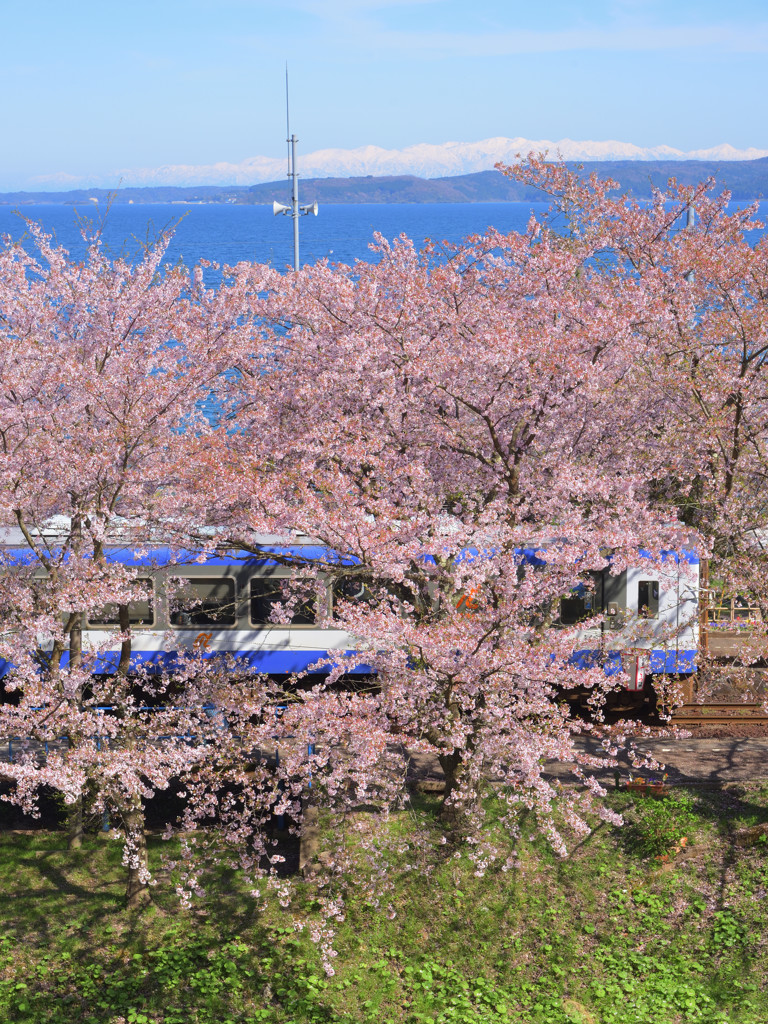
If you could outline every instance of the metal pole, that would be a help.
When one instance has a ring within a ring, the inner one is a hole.
[[[291,171],[292,183],[291,214],[293,221],[294,253],[294,271],[298,272],[299,268],[299,223],[298,176],[296,169],[296,147],[297,137],[292,134],[290,138],[291,148]]]
[[[693,206],[689,206],[687,210],[686,223],[686,230],[693,230],[695,226],[695,209]],[[693,283],[695,279],[695,273],[693,270],[689,270],[684,276],[684,280],[688,283]]]
[[[294,255],[293,266],[294,272],[298,272],[300,268],[299,241],[299,217],[303,214],[312,213],[317,216],[318,208],[317,202],[304,207],[299,206],[298,173],[296,167],[296,144],[298,140],[296,136],[290,133],[288,97],[288,78],[286,65],[286,118],[288,157],[288,168],[287,175],[291,180],[291,202],[289,207],[277,201],[273,202],[273,213],[291,214],[293,222],[293,241]]]

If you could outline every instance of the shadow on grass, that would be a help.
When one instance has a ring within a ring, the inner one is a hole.
[[[316,951],[307,941],[295,939],[292,927],[276,927],[263,919],[254,902],[232,873],[222,870],[208,894],[189,910],[181,909],[171,886],[153,893],[152,903],[141,913],[124,909],[124,874],[120,844],[89,836],[80,851],[68,851],[63,833],[0,833],[0,861],[3,865],[0,906],[4,926],[0,954],[0,1020],[68,1022],[130,1018],[130,1011],[138,1006],[144,1014],[162,1013],[162,1020],[217,1022],[228,1019],[250,1019],[245,1009],[276,1010],[265,1020],[307,1019],[323,1024],[341,1019],[325,1005],[324,991],[307,980],[317,974]],[[24,990],[25,1011],[14,1009],[14,987],[1,979],[11,977]],[[166,843],[150,837],[151,863]],[[170,1006],[178,1016],[165,1016]]]

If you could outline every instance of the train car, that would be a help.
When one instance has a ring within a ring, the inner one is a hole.
[[[278,677],[311,670],[329,672],[328,664],[315,669],[319,662],[328,662],[334,651],[351,652],[352,640],[345,631],[333,627],[331,619],[332,589],[328,581],[313,576],[306,591],[292,600],[287,581],[301,582],[301,565],[327,561],[329,552],[314,545],[271,546],[256,554],[247,552],[213,553],[199,561],[196,552],[175,552],[161,547],[141,556],[127,549],[109,549],[107,558],[136,570],[135,581],[143,587],[147,597],[128,606],[132,635],[131,665],[148,669],[172,668],[179,651],[193,651],[206,658],[229,655],[237,659],[240,666]],[[83,647],[100,650],[94,669],[100,674],[114,671],[120,658],[119,645],[104,651],[105,632],[118,630],[118,608],[108,606],[89,615],[83,634]],[[274,623],[273,609],[284,605],[286,622]],[[372,670],[363,662],[351,668],[352,674],[367,675]],[[169,632],[173,638],[169,648],[167,639]]]
[[[285,584],[302,576],[302,567],[343,565],[334,553],[312,542],[284,544],[277,538],[266,538],[259,552],[215,552],[208,554],[157,547],[144,552],[117,546],[106,548],[106,560],[129,568],[145,594],[127,607],[132,636],[131,663],[134,668],[155,669],[172,668],[179,652],[194,651],[205,657],[230,655],[255,672],[278,676],[328,670],[335,652],[354,653],[355,639],[332,623],[334,591],[330,575],[312,573],[307,592],[290,602]],[[560,601],[559,622],[566,627],[597,618],[600,624],[579,630],[573,663],[580,666],[602,664],[607,674],[627,673],[626,688],[639,694],[659,676],[689,677],[696,671],[699,634],[699,559],[692,551],[669,551],[656,560],[643,551],[637,565],[613,576],[609,570],[591,574]],[[120,657],[120,643],[109,644],[109,634],[119,632],[119,608],[109,605],[89,615],[83,626],[83,648],[98,652],[93,671],[104,675],[116,670]],[[521,549],[521,561],[543,565],[547,546]],[[363,657],[347,673],[366,677],[373,671]],[[274,605],[286,605],[285,623],[274,622]]]
[[[301,576],[301,566],[332,562],[344,564],[325,548],[310,542],[286,544],[279,538],[266,538],[260,553],[240,551],[204,553],[161,546],[140,550],[116,544],[104,548],[107,562],[125,566],[144,595],[128,604],[128,623],[131,629],[131,668],[153,671],[173,667],[179,652],[194,651],[207,658],[225,655],[236,657],[241,666],[279,677],[306,671],[333,654],[350,650],[351,638],[331,623],[332,589],[330,581],[313,577],[311,591],[291,605],[283,623],[273,622],[273,605],[290,604],[284,584]],[[109,605],[87,614],[82,627],[82,650],[94,652],[94,674],[114,673],[120,661],[120,642],[109,643],[109,636],[120,631],[118,606]],[[30,563],[36,559],[17,530],[5,530],[0,539],[7,566]],[[52,520],[41,538],[52,550],[64,543],[69,521]],[[349,670],[363,677],[371,672],[363,661]],[[0,659],[0,676],[11,668]],[[41,565],[37,574],[46,575]],[[69,660],[66,651],[61,664]]]
[[[607,674],[626,673],[625,689],[636,694],[651,690],[655,680],[672,677],[689,685],[697,670],[700,620],[700,562],[696,552],[665,550],[659,559],[653,559],[648,552],[641,552],[642,563],[615,575],[608,570],[590,574],[589,585],[579,587],[561,601],[559,622],[565,626],[575,626],[587,619],[599,619],[599,624],[579,631],[573,663],[583,666],[603,665]]]

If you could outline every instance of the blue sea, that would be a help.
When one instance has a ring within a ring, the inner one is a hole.
[[[271,207],[227,204],[137,204],[115,203],[107,210],[100,210],[101,204],[86,203],[79,207],[49,204],[24,205],[17,214],[10,206],[0,206],[0,234],[21,238],[26,230],[23,216],[39,223],[76,257],[84,252],[78,217],[103,225],[103,239],[111,254],[137,258],[144,245],[170,226],[175,229],[166,260],[192,265],[203,259],[230,266],[240,261],[267,263],[280,270],[293,265],[293,238],[291,218],[280,215],[273,216]],[[346,263],[377,258],[370,248],[377,231],[390,240],[403,233],[420,245],[425,240],[458,242],[491,226],[503,232],[524,230],[531,212],[544,213],[547,203],[516,202],[510,203],[426,204],[321,204],[318,217],[305,216],[300,219],[300,259],[302,265],[326,258],[333,262]],[[768,215],[768,201],[761,204],[763,216]]]
[[[293,229],[290,217],[272,215],[272,207],[225,204],[114,204],[104,216],[104,240],[114,254],[138,255],[141,247],[171,225],[175,227],[173,240],[168,251],[168,260],[193,265],[201,259],[231,265],[243,260],[270,264],[279,270],[293,264]],[[426,239],[455,242],[492,226],[502,231],[523,230],[534,205],[543,212],[547,204],[516,203],[480,204],[321,204],[318,216],[303,216],[300,221],[300,259],[302,265],[326,258],[334,262],[348,263],[376,258],[369,248],[377,231],[390,240],[403,232],[420,244]],[[21,207],[18,213],[39,223],[75,256],[83,251],[77,215],[101,224],[101,212],[96,204],[88,203],[75,209],[71,206],[39,204]],[[19,239],[25,232],[25,223],[11,207],[0,207],[0,232]]]

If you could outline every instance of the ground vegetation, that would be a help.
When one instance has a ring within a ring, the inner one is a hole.
[[[294,907],[284,909],[275,896],[258,913],[240,875],[223,870],[208,880],[206,897],[194,909],[180,910],[166,888],[142,914],[124,909],[119,843],[88,833],[80,851],[69,853],[62,831],[3,832],[0,889],[5,924],[0,949],[0,1003],[3,1019],[16,1024],[44,1020],[57,1024],[211,1024],[273,1021],[277,1024],[424,1024],[589,1024],[600,1022],[651,1024],[758,1024],[768,1013],[763,903],[768,876],[765,841],[768,806],[764,785],[735,786],[675,790],[662,798],[612,791],[607,799],[628,821],[624,829],[602,824],[563,861],[527,827],[519,843],[515,871],[491,870],[480,879],[462,847],[441,847],[439,807],[434,798],[416,798],[409,811],[389,822],[402,850],[394,866],[393,914],[385,914],[365,900],[349,903],[344,921],[337,922],[335,973],[328,978],[307,928],[321,925],[314,882],[301,882]],[[150,840],[150,860],[160,873],[160,839]],[[426,826],[436,843],[426,848],[420,839]],[[489,805],[490,830],[500,821]]]

